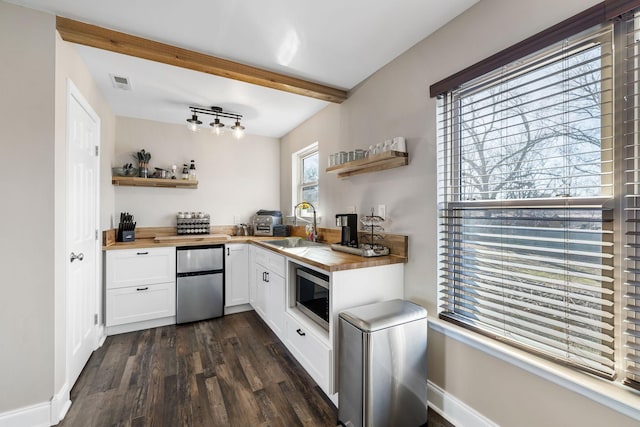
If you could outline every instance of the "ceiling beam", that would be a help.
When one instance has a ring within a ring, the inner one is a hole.
[[[123,33],[101,27],[57,16],[56,21],[56,27],[63,40],[70,42],[111,51],[214,75],[283,91],[335,103],[341,103],[347,99],[347,92],[342,90],[231,61],[194,51]]]

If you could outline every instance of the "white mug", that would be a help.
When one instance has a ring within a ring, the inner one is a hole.
[[[406,141],[404,137],[394,137],[393,140],[391,147],[392,150],[402,152],[406,152]]]

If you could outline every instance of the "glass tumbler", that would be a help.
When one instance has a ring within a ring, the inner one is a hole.
[[[346,163],[348,160],[348,156],[347,152],[343,151],[342,150],[339,154],[340,164]]]

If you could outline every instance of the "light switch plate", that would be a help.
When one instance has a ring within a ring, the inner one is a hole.
[[[377,215],[381,217],[386,220],[387,219],[386,214],[386,205],[382,204],[379,204],[378,206],[378,210]]]

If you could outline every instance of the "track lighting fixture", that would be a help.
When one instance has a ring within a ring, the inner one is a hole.
[[[245,127],[241,125],[239,120],[237,121],[236,121],[234,126],[231,126],[231,130],[232,130],[235,137],[239,139],[240,138],[244,135],[244,131]]]
[[[194,132],[199,130],[198,125],[201,125],[202,123],[194,112],[194,113],[190,119],[187,119],[188,124],[187,126],[189,130],[194,131]]]
[[[242,115],[225,111],[220,107],[215,106],[208,108],[193,106],[188,107],[192,113],[192,118],[187,119],[188,127],[191,131],[197,131],[202,123],[197,117],[197,114],[206,114],[215,116],[214,121],[210,123],[212,133],[219,135],[225,132],[226,126],[220,121],[220,117],[234,119],[235,121],[235,125],[229,127],[233,132],[234,137],[241,138],[244,134],[245,127],[240,124],[240,120],[242,119]]]

